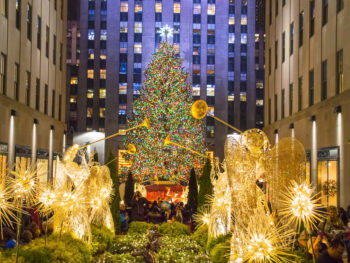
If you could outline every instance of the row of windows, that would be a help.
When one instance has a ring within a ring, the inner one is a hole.
[[[343,50],[337,51],[336,64],[336,94],[341,94],[343,91]],[[321,101],[327,99],[327,60],[322,62],[321,69]],[[314,81],[314,70],[310,70],[309,75],[308,106],[312,106],[314,103],[314,94],[315,90]],[[298,111],[301,111],[303,106],[303,81],[302,77],[299,77],[298,82]],[[293,98],[294,86],[292,82],[289,87],[289,115],[293,114]],[[285,110],[285,89],[282,89],[281,98],[281,118],[283,119],[285,116],[284,108]],[[277,104],[277,95],[276,93],[274,98],[275,102],[275,110],[274,119],[276,122],[278,117]],[[271,98],[269,98],[269,125],[271,122]]]

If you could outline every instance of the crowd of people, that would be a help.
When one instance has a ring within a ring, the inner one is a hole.
[[[141,196],[140,192],[136,192],[128,208],[125,204],[121,204],[120,208],[121,224],[122,232],[127,232],[128,224],[132,221],[142,221],[155,224],[160,223],[168,222],[172,222],[176,221],[188,225],[192,230],[193,226],[192,221],[192,217],[193,211],[189,204],[184,205],[184,202],[178,202],[164,201],[160,200],[152,202]]]

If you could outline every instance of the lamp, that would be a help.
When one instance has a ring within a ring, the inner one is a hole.
[[[339,105],[334,108],[334,113],[338,113],[337,114],[342,112],[342,108],[341,105]]]
[[[314,115],[310,116],[309,121],[316,121],[316,117],[317,116]]]

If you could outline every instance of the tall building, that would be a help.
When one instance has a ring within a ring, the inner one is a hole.
[[[266,8],[266,42],[265,101],[267,105],[265,112],[266,131],[271,141],[275,142],[284,137],[296,137],[305,147],[307,156],[306,175],[321,194],[322,202],[328,205],[339,205],[344,207],[350,204],[350,193],[348,189],[350,182],[350,145],[348,144],[350,136],[350,77],[346,72],[350,73],[350,52],[348,28],[350,24],[350,7],[345,0],[331,1],[322,0],[300,1],[276,1],[268,0]]]
[[[64,142],[65,120],[65,104],[66,90],[65,86],[66,74],[65,56],[66,50],[66,1],[60,0],[53,1],[45,0],[38,1],[0,0],[0,7],[0,131],[0,182],[7,162],[10,166],[15,163],[25,165],[37,162],[39,170],[47,177],[47,170],[52,177],[54,156],[62,151]]]
[[[244,130],[258,126],[263,128],[263,46],[264,36],[263,29],[256,33],[256,4],[261,7],[264,1],[246,0],[202,0],[144,1],[138,0],[124,1],[90,0],[80,2],[80,56],[77,104],[77,132],[94,131],[106,132],[106,136],[127,129],[127,118],[132,112],[132,103],[139,95],[144,76],[143,73],[156,50],[157,45],[161,42],[160,29],[167,24],[174,29],[173,37],[168,40],[174,44],[183,61],[183,65],[190,74],[194,100],[202,99],[207,101],[210,112],[238,128]],[[234,133],[232,130],[208,117],[206,123],[208,148],[215,151],[215,155],[223,158],[223,147],[228,133]],[[122,149],[122,135],[110,140],[106,144],[112,143],[115,149]],[[256,72],[259,72],[260,80],[256,81]],[[255,97],[258,89],[259,98]],[[257,118],[257,112],[261,112]]]

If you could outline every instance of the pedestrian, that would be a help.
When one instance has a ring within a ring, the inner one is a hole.
[[[342,257],[344,250],[344,244],[341,239],[337,238],[331,241],[330,240],[330,245],[328,249],[321,254],[318,258],[316,262],[319,263],[343,263]]]
[[[131,220],[134,221],[144,221],[145,219],[145,214],[144,216],[145,210],[145,206],[147,203],[148,202],[146,198],[142,197],[141,193],[138,191],[137,191],[134,196],[130,204],[132,208],[131,216]]]
[[[323,232],[324,234],[329,235],[335,230],[345,230],[344,224],[342,220],[339,217],[337,212],[337,208],[334,206],[329,206],[328,209],[328,215],[325,221],[321,222],[319,225],[319,230]]]
[[[121,204],[120,207],[120,212],[121,226],[121,230],[124,234],[125,233],[128,231],[128,227],[129,219],[128,212],[126,210],[125,204]]]

